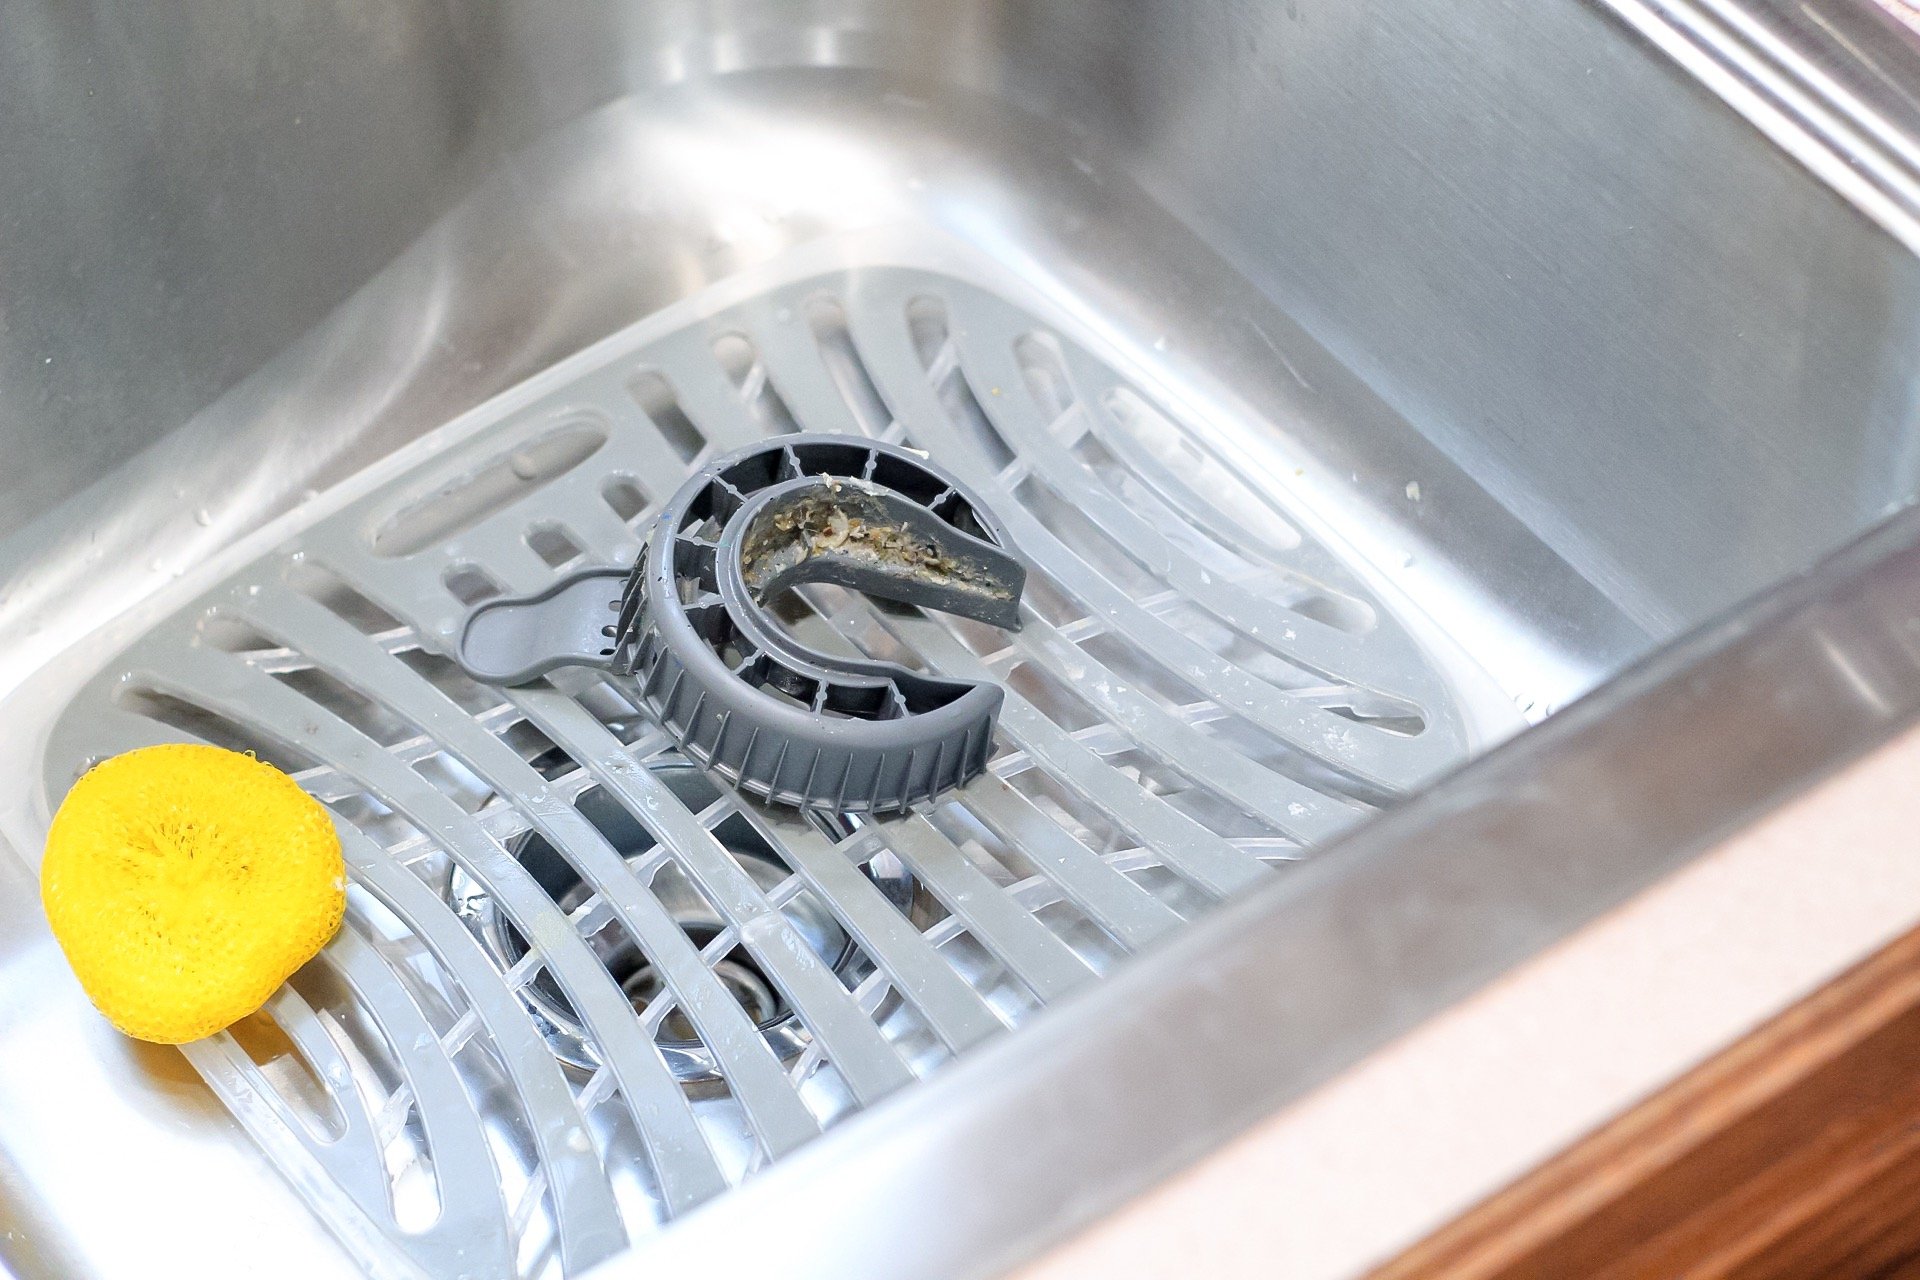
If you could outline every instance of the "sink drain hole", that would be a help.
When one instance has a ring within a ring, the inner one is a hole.
[[[792,1012],[787,1003],[751,956],[737,946],[710,967],[716,978],[759,1029],[766,1030],[786,1019]],[[634,954],[632,962],[608,967],[638,1014],[644,1015],[662,997],[672,998],[655,966]],[[700,1036],[685,1012],[676,1005],[660,1022],[655,1038],[664,1044],[687,1046],[700,1044]],[[718,929],[699,927],[685,930],[690,941],[702,950],[720,935]]]
[[[655,963],[618,920],[604,917],[600,925],[588,925],[584,940],[640,1018],[653,1024],[652,1036],[676,1076],[689,1087],[722,1081],[720,1068],[699,1029]],[[621,803],[596,786],[577,796],[574,806],[620,854],[695,951],[704,953],[728,929],[728,921],[672,857],[663,857],[654,836]],[[706,963],[718,985],[743,1011],[781,1061],[793,1060],[811,1041],[811,1034],[760,963],[741,945]],[[543,969],[520,990],[557,1059],[585,1073],[599,1068],[600,1055],[573,1004],[552,974]],[[779,909],[795,941],[812,952],[846,982],[868,962],[832,912],[808,890],[787,897]],[[477,883],[457,869],[449,887],[449,900],[505,971],[523,960],[529,949],[525,938]],[[577,913],[595,894],[566,853],[538,833],[528,833],[510,843],[512,854],[563,912]],[[712,836],[762,893],[772,894],[792,877],[790,867],[743,816],[735,814],[712,825]],[[648,767],[689,812],[702,813],[719,800],[720,793],[698,768],[676,757]],[[548,776],[568,771],[572,764],[557,748],[535,756],[534,766]],[[912,889],[901,868],[899,885],[874,881],[890,897],[903,899]]]

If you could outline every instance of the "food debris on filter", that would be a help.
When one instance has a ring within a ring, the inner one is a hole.
[[[857,554],[900,567],[917,575],[956,582],[975,582],[979,576],[973,567],[944,554],[900,527],[849,513],[840,503],[814,497],[773,514],[768,532],[774,535],[798,536],[806,556],[825,553]],[[745,560],[757,560],[769,550],[765,539],[757,538],[745,550]],[[837,493],[842,487],[834,483],[830,487]]]

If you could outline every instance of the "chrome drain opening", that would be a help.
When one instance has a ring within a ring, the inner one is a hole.
[[[793,1017],[791,1008],[754,961],[738,948],[711,966],[722,987],[734,998],[765,1035]],[[631,998],[636,1012],[645,1017],[655,1002],[666,995],[664,984],[652,965],[643,963],[624,975],[616,968],[610,968],[625,993]],[[665,1045],[683,1049],[699,1044],[699,1036],[686,1014],[676,1006],[659,1018],[656,1040]],[[690,927],[685,931],[696,946],[707,947],[719,936],[719,929]]]
[[[734,944],[708,965],[723,990],[738,1003],[780,1061],[789,1063],[811,1043],[812,1036],[782,993],[737,938],[731,924],[663,850],[649,829],[600,788],[587,788],[574,801],[582,815],[600,830],[690,941],[703,954],[725,937]],[[627,997],[677,1078],[689,1086],[722,1086],[723,1073],[687,1015],[674,1000],[652,963],[594,896],[580,873],[544,836],[529,831],[511,841],[508,849],[561,910],[574,917],[592,952]],[[553,977],[542,967],[519,990],[555,1057],[578,1073],[590,1073],[604,1064],[580,1017]],[[831,911],[804,888],[788,896],[779,909],[800,940],[851,987],[871,968]],[[506,973],[528,956],[528,942],[488,893],[457,867],[449,881],[449,901]],[[764,893],[778,895],[791,878],[791,870],[772,845],[735,811],[712,828],[716,839]],[[712,781],[693,763],[675,757],[648,767],[690,812],[705,812],[722,798]],[[896,862],[890,872],[883,861],[868,875],[890,900],[904,905],[914,894],[911,879]],[[544,756],[533,763],[546,774],[567,768],[565,757]]]

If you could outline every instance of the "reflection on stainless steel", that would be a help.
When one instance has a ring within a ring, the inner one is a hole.
[[[1920,145],[1920,98],[1911,79],[1912,48],[1879,5],[1845,0],[1752,0],[1738,5],[1716,0],[1607,0],[1620,17],[1718,93],[1772,139],[1910,249],[1920,249]]]
[[[668,6],[581,0],[536,15],[476,5],[195,3],[165,11],[0,0],[0,219],[9,247],[0,264],[0,669],[10,778],[31,777],[42,731],[93,664],[161,616],[155,594],[280,514],[424,436],[462,411],[646,314],[799,253],[959,244],[1091,336],[1164,408],[1414,609],[1408,628],[1489,672],[1484,688],[1537,720],[1721,608],[1800,569],[1913,496],[1920,474],[1910,363],[1920,334],[1920,269],[1911,256],[1920,56],[1884,19],[1846,1],[1408,0],[1391,15],[1340,0],[1150,2],[1117,23],[1098,5],[855,0]],[[1071,1183],[1086,1214],[1646,879],[1751,808],[1870,743],[1913,712],[1905,545],[1891,532],[1798,586],[1825,639],[1779,608],[1680,649],[1544,727],[1101,987],[790,1159],[662,1237],[659,1249],[690,1248],[737,1221],[842,1274],[885,1260],[890,1275],[981,1273],[1067,1221],[1035,1217]],[[178,1059],[128,1048],[86,1010],[44,932],[30,884],[46,797],[0,787],[0,827],[14,845],[0,925],[0,1169],[22,1225],[0,1248],[16,1272],[143,1273],[153,1256],[194,1257],[205,1274],[251,1275],[263,1255],[321,1274],[347,1261]],[[1164,1040],[1129,1044],[1143,1008],[1245,1032],[1162,1076]],[[847,1222],[817,1196],[881,1172],[926,1211]],[[1511,810],[1562,788],[1604,808],[1605,856],[1571,824]],[[1098,1065],[1111,1090],[1050,1089]]]

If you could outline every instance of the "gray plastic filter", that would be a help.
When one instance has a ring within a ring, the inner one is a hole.
[[[765,607],[791,586],[823,582],[1016,630],[1025,572],[990,513],[961,483],[911,450],[858,437],[825,436],[757,444],[717,459],[691,477],[661,512],[633,569],[592,569],[573,574],[537,596],[484,603],[469,616],[459,643],[459,662],[477,680],[506,685],[523,683],[564,665],[595,666],[637,679],[642,701],[689,757],[752,795],[791,806],[854,813],[898,811],[963,785],[984,771],[1004,693],[995,683],[923,675],[892,663],[825,655],[793,639]]]

